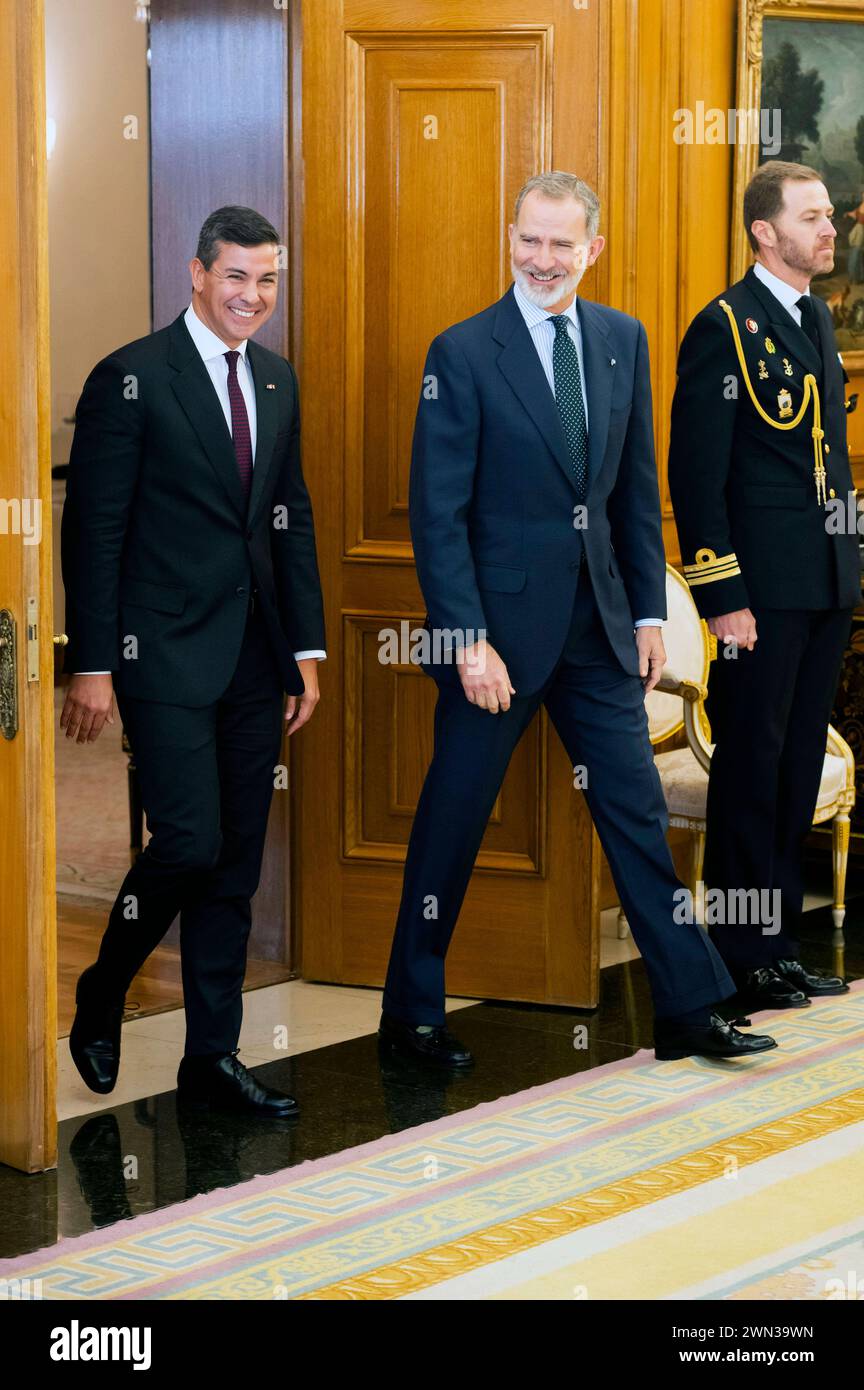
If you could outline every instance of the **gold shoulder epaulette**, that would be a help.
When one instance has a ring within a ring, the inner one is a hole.
[[[694,564],[682,566],[689,586],[704,584],[732,577],[741,573],[736,555],[732,553],[718,558],[711,548],[701,548],[696,552]]]

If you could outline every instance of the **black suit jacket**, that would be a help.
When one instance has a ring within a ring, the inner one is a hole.
[[[809,337],[750,268],[744,278],[707,305],[692,321],[679,351],[677,388],[673,400],[668,474],[685,572],[700,613],[706,618],[748,607],[805,610],[855,607],[861,596],[857,534],[828,534],[825,509],[815,494],[812,403],[796,429],[781,431],[766,423],[757,412],[743,380],[730,325],[718,300],[725,299],[735,315],[749,376],[760,404],[775,421],[782,422],[779,396],[788,390],[793,419],[802,404],[805,373],[822,377],[820,388],[827,493],[846,500],[853,487],[846,440],[845,371],[839,361],[830,310],[817,296],[812,297],[821,344],[821,361]]]
[[[577,303],[583,346],[589,437],[587,516],[574,515],[578,500],[566,438],[557,405],[511,286],[496,304],[439,334],[429,348],[415,425],[410,488],[410,517],[415,559],[433,633],[482,629],[505,662],[518,695],[539,690],[561,654],[571,621],[582,548],[605,629],[624,670],[638,674],[634,618],[665,618],[665,563],[654,452],[648,350],[644,326],[625,314],[579,298]],[[459,679],[455,666],[433,660],[423,665],[439,681]]]
[[[117,350],[92,369],[78,404],[62,525],[62,563],[67,605],[66,671],[112,670],[117,691],[137,699],[198,707],[214,702],[226,690],[236,666],[246,622],[250,589],[256,587],[287,693],[302,694],[304,685],[293,651],[324,648],[324,622],[311,507],[301,468],[298,389],[295,371],[288,361],[250,341],[247,360],[254,380],[257,420],[255,463],[248,507],[240,482],[231,434],[208,372],[180,314],[169,327]]]

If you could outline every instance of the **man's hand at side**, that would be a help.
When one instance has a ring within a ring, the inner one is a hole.
[[[469,702],[493,713],[508,711],[510,707],[510,696],[516,693],[510,682],[505,664],[492,645],[482,640],[463,650],[457,655],[457,666],[464,693]]]
[[[750,608],[746,608],[707,619],[708,630],[721,642],[734,644],[752,650],[757,639],[756,625],[754,616]]]
[[[641,626],[635,629],[637,650],[639,661],[639,672],[643,682],[645,695],[652,690],[659,680],[666,661],[666,657],[661,628],[652,626]]]
[[[65,702],[60,717],[60,726],[68,738],[76,739],[78,743],[95,742],[106,723],[114,725],[113,710],[114,706],[113,683],[111,674],[82,675],[75,674],[67,687]]]
[[[320,697],[318,682],[318,660],[315,658],[301,659],[297,663],[304,681],[305,689],[304,694],[299,697],[293,695],[288,697],[285,713],[285,721],[289,736],[298,731],[311,717]]]

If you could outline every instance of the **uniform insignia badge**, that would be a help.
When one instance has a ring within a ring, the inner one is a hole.
[[[788,358],[784,357],[783,360],[784,371],[787,376],[793,376],[793,371],[792,365]]]
[[[754,334],[758,332],[758,323],[753,319],[748,317],[745,322],[748,331]]]
[[[759,379],[767,379],[769,375],[765,361],[761,358],[758,363],[759,375]]]
[[[783,424],[772,417],[759,400],[751,379],[737,323],[733,311],[724,299],[718,301],[729,322],[737,357],[748,393],[758,417],[775,429],[784,430],[793,429],[804,417],[812,402],[813,425],[811,431],[814,456],[814,477],[818,505],[826,504],[826,472],[823,459],[823,446],[824,430],[821,424],[821,405],[818,383],[810,371],[803,378],[802,401],[797,415],[793,412],[791,395],[787,388],[782,388],[777,395],[777,404],[781,418],[793,416]],[[685,576],[692,588],[693,583],[706,582],[705,574],[692,578],[685,564]],[[773,353],[777,350],[770,338],[765,338],[766,351]],[[788,375],[792,375],[791,363],[783,359]]]

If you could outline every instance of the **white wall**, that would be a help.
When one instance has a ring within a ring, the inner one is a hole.
[[[150,331],[149,172],[147,84],[147,25],[135,20],[135,0],[46,0],[46,116],[56,124],[56,137],[48,168],[52,405],[52,462],[66,463],[73,430],[61,420],[71,415],[90,367],[111,350]],[[126,138],[133,129],[127,118],[137,119],[137,138]]]

